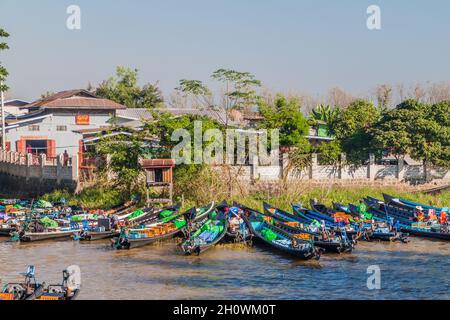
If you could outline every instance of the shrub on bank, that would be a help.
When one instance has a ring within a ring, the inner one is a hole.
[[[42,199],[51,202],[59,202],[63,197],[67,202],[67,204],[72,205],[79,206],[87,210],[96,209],[109,209],[120,204],[125,202],[130,199],[125,199],[123,193],[118,190],[108,188],[100,187],[92,187],[84,189],[78,194],[74,195],[65,190],[57,190],[43,196]]]

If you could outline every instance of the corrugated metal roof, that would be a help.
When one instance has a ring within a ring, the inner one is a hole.
[[[147,120],[152,119],[152,115],[150,111],[148,109],[140,108],[130,108],[126,109],[118,110],[116,114],[116,117],[118,117],[130,120],[143,120],[141,119]]]
[[[175,160],[173,159],[143,159],[141,162],[141,164],[142,168],[146,169],[157,168],[173,168],[175,165]]]
[[[75,90],[62,91],[44,98],[38,100],[34,102],[21,107],[22,109],[37,108],[67,108],[112,109],[125,109],[126,107],[115,102],[107,99],[103,99],[98,97],[92,93],[86,90],[82,89],[77,89]]]
[[[176,116],[188,115],[192,115],[205,116],[215,120],[221,123],[226,123],[226,117],[225,113],[221,111],[217,111],[206,109],[182,108],[160,108],[158,109],[153,109],[152,111],[159,113],[165,112],[170,113]],[[149,120],[153,119],[152,113],[149,109],[137,108],[130,108],[123,110],[118,110],[116,114],[117,117],[130,120]],[[230,125],[233,121],[229,121]]]
[[[42,107],[47,108],[66,108],[87,109],[125,109],[125,107],[113,101],[106,99],[96,98],[74,97],[63,99],[58,99],[47,103]]]

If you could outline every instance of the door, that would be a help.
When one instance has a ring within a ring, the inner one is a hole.
[[[22,139],[16,141],[16,148],[17,152],[22,153],[26,153],[26,140]]]
[[[56,144],[55,140],[47,140],[47,152],[46,156],[50,158],[52,158],[56,157]]]

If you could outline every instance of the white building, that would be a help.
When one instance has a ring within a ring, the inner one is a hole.
[[[60,92],[34,102],[19,107],[20,111],[28,111],[28,113],[7,119],[6,134],[7,148],[12,151],[23,152],[44,153],[49,157],[54,157],[67,151],[70,156],[76,155],[83,150],[83,133],[93,131],[100,131],[110,126],[110,120],[116,116],[117,110],[126,109],[126,107],[110,100],[100,98],[85,90],[80,89]]]

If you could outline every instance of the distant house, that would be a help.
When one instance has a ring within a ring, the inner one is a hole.
[[[49,157],[53,157],[66,151],[71,155],[77,155],[83,148],[83,137],[86,132],[98,132],[110,126],[110,120],[116,116],[117,111],[126,109],[126,107],[107,99],[100,98],[85,90],[77,90],[63,91],[38,100],[32,103],[22,105],[17,108],[21,110],[28,110],[28,113],[12,118],[7,119],[6,133],[7,143],[11,151],[24,152],[30,151],[36,154],[44,153]]]
[[[13,118],[22,115],[26,113],[26,110],[21,109],[21,107],[22,107],[29,104],[29,102],[23,100],[17,99],[14,99],[10,100],[4,101],[5,113],[6,118]]]
[[[309,135],[305,137],[314,145],[317,145],[324,142],[328,142],[336,139],[330,135],[329,128],[327,124],[325,122],[321,121],[316,121],[316,123],[310,127]]]

